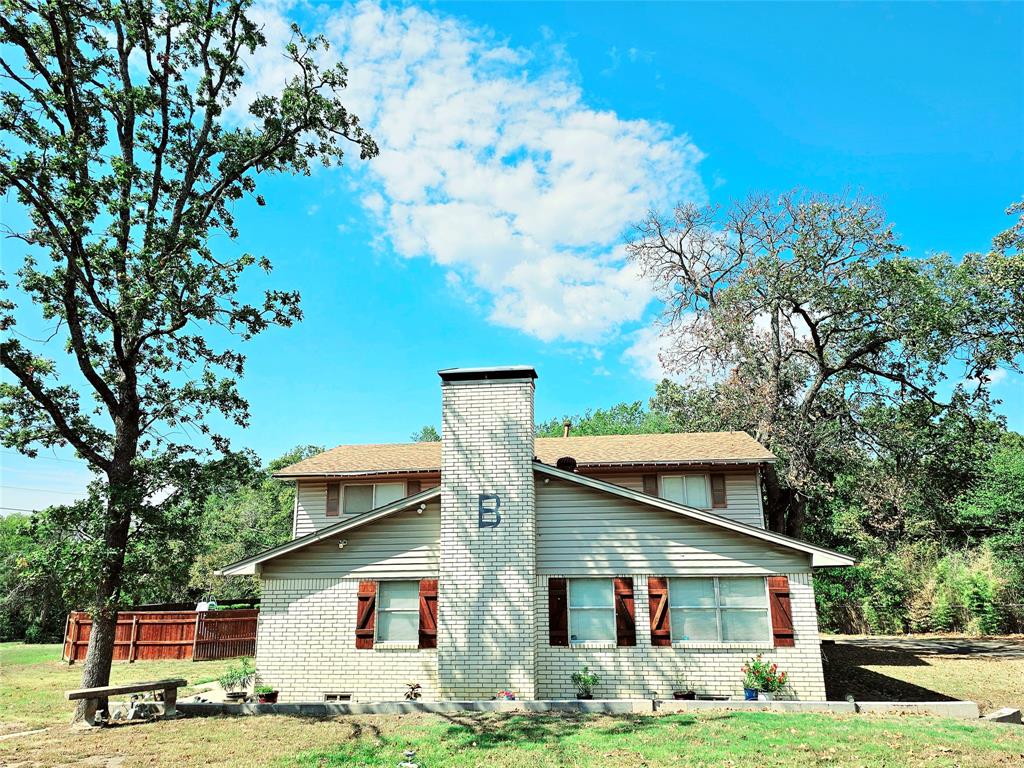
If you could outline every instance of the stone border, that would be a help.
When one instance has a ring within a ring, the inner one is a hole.
[[[788,701],[784,700],[767,701],[677,700],[626,699],[583,700],[516,700],[357,702],[319,702],[266,704],[250,703],[234,704],[184,701],[178,703],[178,711],[184,715],[197,716],[284,715],[318,717],[352,715],[424,713],[447,714],[462,712],[566,712],[612,714],[662,714],[710,710],[796,712],[844,714],[866,713],[889,714],[923,714],[965,720],[979,720],[980,713],[976,703],[968,701],[917,702]]]

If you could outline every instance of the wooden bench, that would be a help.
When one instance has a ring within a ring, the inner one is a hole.
[[[161,690],[163,691],[164,717],[175,717],[176,711],[177,688],[186,686],[186,680],[178,678],[154,681],[71,690],[64,693],[67,700],[86,700],[86,707],[84,715],[85,722],[91,726],[96,725],[95,718],[100,702],[111,696]]]

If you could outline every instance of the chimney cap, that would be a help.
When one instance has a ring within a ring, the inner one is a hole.
[[[504,366],[486,367],[454,368],[438,370],[438,374],[443,381],[457,381],[480,380],[537,378],[537,373],[532,366],[518,365],[520,366]]]

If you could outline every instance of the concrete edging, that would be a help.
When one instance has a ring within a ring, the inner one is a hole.
[[[284,715],[318,717],[351,715],[426,713],[445,714],[460,712],[567,712],[605,714],[664,714],[711,710],[827,713],[838,714],[872,713],[881,714],[922,714],[965,720],[977,720],[981,716],[977,704],[969,701],[911,702],[794,701],[790,700],[758,701],[734,700],[661,700],[638,699],[582,700],[562,700],[395,701],[385,702],[322,702],[265,704],[251,703],[236,704],[178,701],[178,712],[193,716],[219,716]]]

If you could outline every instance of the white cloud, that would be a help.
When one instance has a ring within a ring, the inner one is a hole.
[[[663,334],[663,329],[658,326],[648,326],[631,333],[631,343],[622,356],[623,362],[627,363],[635,374],[639,377],[656,382],[670,376],[669,372],[665,369],[660,360],[660,355],[665,349],[669,341]]]
[[[489,320],[544,339],[595,343],[610,337],[624,324],[639,321],[653,294],[623,257],[621,233],[652,205],[664,205],[682,197],[702,200],[705,192],[695,169],[702,153],[684,136],[676,135],[669,126],[641,120],[624,120],[613,113],[589,108],[575,79],[528,51],[511,47],[489,32],[440,13],[412,7],[396,9],[365,2],[337,11],[325,27],[351,74],[345,101],[371,131],[381,147],[381,155],[367,165],[365,180],[371,191],[363,198],[401,257],[428,257],[490,298]]]
[[[326,11],[323,29],[349,70],[349,86],[341,98],[377,139],[382,154],[368,163],[351,162],[362,203],[396,253],[405,258],[427,258],[460,278],[458,295],[483,295],[489,320],[544,340],[601,343],[642,318],[653,292],[624,259],[622,232],[652,206],[663,207],[681,199],[705,200],[705,191],[696,169],[703,155],[688,138],[661,123],[627,119],[588,106],[563,50],[550,40],[542,52],[513,47],[490,31],[432,9],[386,7],[367,1]],[[257,56],[245,97],[279,88],[288,74],[279,50],[287,39],[286,4],[268,3],[256,11],[272,46]]]

